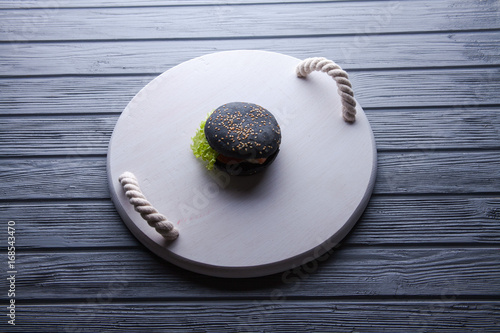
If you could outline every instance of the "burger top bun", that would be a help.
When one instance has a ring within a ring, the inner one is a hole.
[[[254,159],[267,158],[278,151],[281,140],[281,130],[275,118],[269,111],[258,105],[249,103],[239,102],[231,102],[223,105],[215,109],[206,122],[204,129],[206,138],[210,146],[221,155],[231,158],[242,159]]]

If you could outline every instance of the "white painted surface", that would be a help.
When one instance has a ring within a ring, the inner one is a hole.
[[[157,255],[186,269],[209,275],[231,277],[250,277],[275,273],[309,261],[335,246],[355,224],[369,200],[375,179],[376,167],[376,150],[372,132],[363,110],[358,106],[357,121],[352,125],[342,121],[340,100],[334,81],[324,73],[314,72],[305,79],[297,78],[294,71],[299,59],[276,53],[260,51],[229,51],[206,55],[183,63],[163,73],[139,92],[124,110],[117,123],[110,142],[108,156],[108,174],[112,199],[119,213],[134,235]],[[210,111],[222,104],[234,101],[249,102],[264,106],[275,115],[282,130],[282,144],[277,159],[264,173],[247,177],[230,177],[220,172],[208,172],[190,150],[191,139],[200,123]],[[181,231],[178,240],[168,243],[135,212],[122,191],[117,177],[124,171],[134,172],[147,199]]]

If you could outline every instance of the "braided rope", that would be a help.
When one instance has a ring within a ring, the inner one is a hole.
[[[146,198],[139,187],[136,177],[130,172],[125,172],[118,178],[125,192],[125,195],[129,198],[129,202],[133,205],[135,210],[140,213],[141,217],[152,227],[167,240],[174,240],[178,237],[179,233],[172,223],[168,221],[166,217],[157,211]]]
[[[354,93],[352,89],[352,86],[348,78],[348,74],[338,65],[332,61],[321,57],[316,57],[312,58],[308,58],[299,63],[296,68],[296,73],[299,78],[305,78],[310,73],[314,71],[321,71],[326,73],[334,79],[337,85],[339,94],[342,100],[342,112],[344,120],[351,123],[355,122],[356,108],[356,102],[354,98]]]

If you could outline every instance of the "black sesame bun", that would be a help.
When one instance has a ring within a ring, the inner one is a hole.
[[[215,166],[233,175],[248,175],[261,171],[271,164],[278,153],[281,140],[281,133],[280,128],[275,118],[269,111],[258,105],[249,103],[235,102],[225,104],[214,110],[207,120],[204,129],[206,138],[210,146],[219,154]]]

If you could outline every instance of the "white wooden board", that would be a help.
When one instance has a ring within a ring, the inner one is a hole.
[[[157,255],[181,267],[204,274],[226,277],[253,277],[279,272],[307,262],[323,254],[337,244],[355,224],[368,202],[374,185],[376,170],[376,151],[374,137],[362,108],[358,105],[356,122],[350,125],[342,120],[340,99],[335,82],[324,73],[313,72],[305,79],[297,78],[294,70],[300,59],[276,53],[261,51],[228,51],[206,55],[183,63],[167,71],[152,81],[135,96],[120,116],[110,141],[108,155],[108,174],[112,200],[125,223],[136,237]],[[282,144],[277,159],[264,173],[246,177],[231,177],[219,171],[210,172],[194,157],[190,148],[191,138],[210,111],[223,104],[234,101],[249,102],[264,106],[276,116],[282,130]],[[180,235],[176,241],[168,242],[144,221],[128,202],[117,178],[125,171],[134,172],[147,199],[179,229]]]

